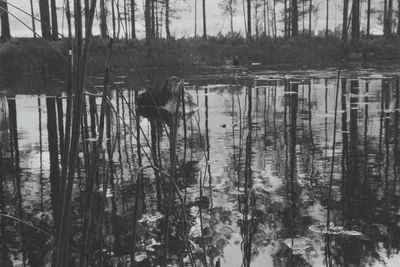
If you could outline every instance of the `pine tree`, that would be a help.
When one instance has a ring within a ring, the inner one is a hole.
[[[247,0],[247,29],[248,29],[247,34],[248,38],[250,38],[252,34],[251,19],[251,0]]]
[[[349,0],[344,0],[343,12],[342,27],[342,40],[346,40],[347,38],[347,34],[348,20],[348,16]]]
[[[170,26],[169,28],[170,22],[170,17],[169,19],[170,13],[170,5],[169,0],[165,0],[165,21],[166,33],[167,39],[169,39],[171,35],[170,34]],[[204,0],[203,1],[204,3]]]
[[[370,26],[371,10],[371,0],[368,0],[367,5],[367,37],[371,36],[370,35]]]
[[[202,5],[203,3],[203,38],[207,38],[206,22],[206,9],[205,0],[203,0]]]
[[[292,36],[298,36],[298,9],[297,0],[292,0],[292,32]]]
[[[107,36],[107,32],[106,17],[105,4],[104,0],[100,0],[100,30],[101,38],[106,38]]]
[[[49,5],[48,0],[39,0],[39,4],[40,14],[41,23],[42,37],[47,40],[50,40],[51,38],[50,16],[49,11]]]
[[[352,40],[358,40],[360,37],[360,0],[353,0],[352,11]]]
[[[135,9],[136,7],[135,0],[131,0],[131,37],[132,39],[136,39],[136,22]]]
[[[51,18],[52,32],[52,36],[53,40],[58,40],[58,26],[57,13],[56,4],[56,0],[51,0]]]

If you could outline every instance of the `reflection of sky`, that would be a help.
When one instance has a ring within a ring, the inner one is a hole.
[[[17,107],[17,118],[18,144],[20,152],[20,163],[21,171],[19,178],[21,181],[21,189],[23,197],[23,205],[26,213],[35,209],[33,203],[45,201],[49,200],[48,182],[49,174],[49,151],[48,153],[46,102],[44,96],[39,96],[41,100],[42,154],[40,154],[39,118],[38,100],[38,96],[34,95],[17,95],[15,99]]]
[[[213,207],[219,207],[232,213],[232,228],[236,229],[229,240],[231,242],[223,250],[226,259],[221,261],[224,266],[237,266],[242,260],[241,239],[238,221],[242,215],[238,209],[237,185],[234,179],[233,141],[237,147],[239,143],[239,128],[232,125],[239,124],[237,97],[232,98],[228,85],[221,85],[218,90],[212,90],[213,85],[208,87],[208,132],[210,140],[210,158],[209,162],[213,178],[212,182],[213,188]],[[276,113],[277,138],[272,140],[272,144],[264,144],[264,93],[265,87],[259,87],[258,113],[256,110],[255,92],[253,94],[253,106],[252,119],[255,126],[253,133],[252,155],[253,187],[264,212],[266,212],[266,207],[274,209],[273,213],[280,213],[282,209],[289,209],[288,197],[284,189],[286,185],[283,176],[284,163],[283,116],[284,109],[283,102],[284,94],[282,84],[277,89]],[[21,154],[21,167],[25,168],[22,174],[23,182],[23,197],[37,199],[42,194],[40,186],[39,122],[39,116],[37,96],[17,95],[16,99],[17,109],[17,121]],[[325,79],[319,79],[312,82],[311,100],[317,104],[312,106],[312,126],[315,144],[319,151],[315,156],[315,168],[322,172],[321,167],[326,161],[323,157],[331,149],[325,147],[325,140],[330,147],[332,142],[334,97],[335,79],[328,80],[328,88],[325,92]],[[272,231],[264,220],[260,228],[275,239],[271,245],[259,248],[259,255],[253,259],[252,266],[271,266],[279,250],[280,240],[288,238],[287,231],[277,215],[276,219],[278,228]],[[307,201],[312,192],[310,188],[302,187],[302,194],[299,200],[301,215],[312,217],[312,223],[324,222],[327,210],[316,196],[311,204]],[[299,225],[299,232],[313,241],[313,250],[306,255],[312,266],[323,266],[323,254],[324,244],[321,236],[304,229],[307,225]],[[43,177],[48,178],[49,166],[49,157],[47,141],[47,121],[45,96],[41,96],[42,116],[42,134],[43,152],[42,157]],[[379,98],[374,97],[369,105],[368,135],[376,138],[379,133],[379,113],[380,105]],[[247,114],[246,91],[243,87],[238,96],[240,100],[243,130],[242,143],[243,148],[241,162],[245,161],[245,141],[248,133],[247,124]],[[199,86],[198,103],[201,133],[204,139],[206,131],[205,126],[205,97],[204,86]],[[273,139],[273,107],[269,98],[269,117],[266,136]],[[305,186],[309,182],[308,171],[299,167],[297,175],[300,185]],[[309,151],[303,147],[310,144],[302,143],[297,145],[297,159],[299,163],[303,157],[309,156]],[[199,159],[202,172],[206,163],[202,148],[194,151],[195,159]],[[370,90],[375,96],[380,94],[381,82],[377,80],[370,83]],[[390,259],[385,258],[386,249],[382,248],[379,252],[390,266],[396,266],[397,255]],[[360,104],[359,117],[359,133],[363,132],[364,120],[362,116],[365,104]],[[143,118],[141,125],[146,136],[150,136],[150,122]],[[197,182],[188,199],[195,199],[199,195]],[[162,152],[168,156],[168,143],[163,135]],[[360,81],[360,95],[365,94],[365,83]],[[302,108],[308,110],[308,103],[299,103],[299,114]],[[191,89],[187,92],[193,96],[193,101],[197,99],[196,91]],[[298,117],[298,127],[303,123],[308,128],[308,121],[303,121]],[[347,92],[346,97],[348,112],[350,107],[350,96]],[[341,128],[341,113],[338,115],[338,132]],[[231,113],[233,103],[236,113],[232,121]],[[303,86],[299,85],[299,97],[303,96]],[[125,110],[125,121],[129,124],[128,110]],[[178,140],[183,138],[182,127],[178,134]],[[321,174],[316,178],[322,181],[327,178]],[[308,98],[308,89],[305,85],[304,97]],[[298,137],[309,133],[299,131]],[[341,155],[341,145],[335,153]],[[233,139],[232,128],[237,128]],[[129,167],[125,162],[123,166],[127,171]],[[192,121],[196,132],[197,130],[196,122]],[[337,135],[339,144],[341,140],[341,134]],[[326,108],[331,116],[325,116]],[[128,160],[122,152],[123,160]],[[183,151],[181,145],[177,152]],[[273,90],[269,86],[270,96]],[[308,153],[304,155],[300,148]],[[210,80],[210,85],[217,82]],[[324,103],[327,98],[327,109]],[[350,118],[349,113],[347,117],[348,123]],[[150,154],[147,146],[145,151]],[[360,96],[359,101],[365,101]],[[130,138],[130,131],[126,133]],[[204,195],[208,194],[206,188]],[[119,158],[115,153],[115,159]],[[266,214],[273,216],[277,214]]]
[[[38,100],[37,96],[21,95],[16,96],[17,112],[17,123],[19,138],[20,138],[19,145],[21,149],[25,150],[33,147],[31,146],[39,146],[40,137],[39,136],[39,121]],[[47,124],[46,105],[45,98],[41,96],[41,106],[42,112],[41,116],[42,124],[42,138],[43,146],[47,146]]]
[[[220,86],[218,91],[213,91],[211,85],[208,89],[208,115],[210,143],[210,166],[213,179],[213,185],[217,187],[226,186],[222,193],[213,193],[213,207],[220,207],[238,215],[237,196],[233,193],[236,189],[232,174],[233,169],[232,150],[232,119],[230,115],[232,110],[232,99],[228,86]],[[286,197],[281,192],[284,185],[282,173],[278,171],[281,167],[276,166],[278,152],[268,147],[263,147],[262,139],[256,138],[264,131],[262,127],[253,131],[253,161],[252,165],[253,177],[253,184],[256,194],[264,194],[265,190],[270,193],[268,197],[271,203],[284,203]],[[332,140],[334,104],[336,84],[334,79],[329,79],[326,88],[324,78],[312,82],[311,100],[317,104],[312,106],[312,123],[315,145],[321,147],[329,156],[331,152]],[[240,235],[232,234],[229,244],[223,249],[224,255],[223,266],[235,266],[242,261],[243,254],[240,246],[242,240]],[[307,231],[305,236],[313,241],[313,249],[305,257],[312,266],[324,266],[324,243],[321,235],[315,234]],[[369,106],[368,135],[377,137],[379,133],[379,116],[380,104],[375,97],[369,97]],[[278,241],[274,244],[260,249],[260,254],[252,260],[252,266],[272,266],[279,246]],[[302,215],[311,217],[315,223],[325,223],[326,217],[326,208],[321,205],[318,200],[314,199],[312,204],[303,211]],[[258,114],[256,111],[255,90],[253,87],[253,105],[252,120],[258,126],[263,125],[264,103],[264,93],[265,87],[259,87]],[[244,152],[247,133],[247,114],[246,91],[245,88],[239,96],[241,104],[244,130],[242,140],[242,164],[245,160]],[[202,133],[205,137],[205,94],[204,87],[200,87],[198,91]],[[278,86],[276,112],[280,114],[284,113],[283,99],[285,95],[283,86]],[[350,83],[348,83],[346,96],[347,116],[347,124],[350,119]],[[369,90],[375,95],[382,82],[378,80],[371,80]],[[308,97],[308,86],[299,85],[299,97]],[[358,97],[358,102],[364,102],[365,82],[361,81],[359,85],[361,97]],[[297,174],[299,182],[303,185],[307,184],[308,180],[303,180],[308,173],[302,173],[300,167]],[[278,128],[278,137],[274,142],[283,142],[283,128]],[[299,102],[299,113],[302,108],[308,111],[308,103]],[[309,198],[309,194],[305,188],[301,197],[303,202]],[[234,218],[231,225],[240,233],[240,228]],[[317,153],[315,165],[323,164],[323,161]],[[338,132],[341,128],[341,112],[338,112]],[[272,117],[269,117],[268,131],[272,131]],[[200,164],[204,169],[205,163],[204,156],[200,156]],[[361,103],[358,107],[361,115],[366,105]],[[298,117],[298,127],[303,123],[308,129],[308,121],[301,122]],[[235,134],[235,144],[239,145],[238,130]],[[284,122],[282,117],[276,120],[278,127]],[[341,134],[337,134],[336,144],[341,143]],[[235,94],[235,113],[239,110]],[[336,155],[341,155],[341,146],[336,149]],[[196,92],[190,91],[194,99],[196,99]],[[239,119],[237,114],[234,123],[238,123]],[[297,151],[298,160],[303,156]],[[270,105],[270,116],[272,116],[273,109]],[[308,134],[299,132],[298,137]],[[339,109],[341,106],[341,97],[339,97]],[[328,147],[325,147],[325,137],[327,141]],[[287,238],[285,235],[278,238]],[[279,153],[284,155],[284,150]],[[235,205],[227,205],[228,202]],[[260,203],[268,206],[268,203]],[[266,106],[273,104],[269,102]],[[328,115],[324,112],[326,108]],[[359,117],[360,121],[365,119]]]
[[[171,10],[177,10],[177,13],[172,15],[171,24],[171,34],[177,37],[194,35],[195,21],[195,0],[185,1],[179,0],[175,0],[171,2]],[[206,1],[207,23],[207,33],[210,35],[216,35],[220,32],[224,34],[230,31],[230,21],[228,16],[224,15],[218,4],[221,0],[214,0],[210,1]],[[326,3],[325,0],[316,0],[312,2],[319,7],[319,14],[313,18],[312,27],[317,30],[323,30],[325,26]],[[329,20],[330,20],[329,27],[331,30],[341,23],[342,19],[341,12],[342,6],[336,3],[340,1],[329,1],[330,5]],[[13,36],[32,36],[32,33],[24,26],[10,15],[11,27],[11,32]],[[243,9],[241,1],[238,1],[237,12],[234,18],[234,30],[243,34],[245,32],[244,27]],[[137,16],[138,18],[137,29],[139,38],[144,36],[143,1],[137,1],[138,12]],[[66,33],[66,22],[62,22],[65,17],[62,13],[64,0],[56,0],[58,11],[59,28],[61,33]],[[9,11],[30,27],[32,27],[31,18],[27,15],[10,6]],[[197,31],[198,35],[202,35],[202,0],[197,0]],[[30,5],[28,0],[9,0],[8,2],[30,13]],[[377,18],[373,15],[371,25],[372,32],[381,33],[382,29],[377,22]],[[280,11],[283,7],[281,3],[277,5],[278,32],[282,27],[282,15]],[[99,27],[98,16],[96,16],[92,32],[97,36],[100,32]],[[40,19],[38,1],[34,1],[34,15]],[[366,17],[363,12],[361,18],[362,27],[366,29]],[[372,8],[381,9],[379,3],[372,2]],[[40,25],[38,21],[36,24],[36,30],[40,33]],[[109,20],[108,27],[111,32],[111,19],[109,14]],[[300,18],[299,25],[300,32],[302,28],[302,22]],[[394,11],[398,2],[394,1]],[[308,19],[307,16],[305,26],[308,27]],[[366,5],[361,5],[362,10],[366,8]],[[259,14],[262,14],[262,8],[259,8]],[[106,1],[109,6],[111,10],[110,1]],[[260,22],[260,29],[264,26]],[[123,8],[121,0],[121,13]],[[302,10],[301,5],[298,10]]]

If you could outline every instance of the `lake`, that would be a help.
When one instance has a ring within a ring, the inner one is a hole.
[[[96,90],[102,88],[103,76],[89,70],[76,168],[72,194],[69,266],[78,266],[86,211],[90,200],[92,221],[89,226],[88,259],[92,266],[130,266],[133,253],[136,266],[218,266],[261,266],[398,266],[400,261],[399,149],[400,79],[395,70],[378,70],[372,69],[342,70],[339,78],[336,69],[286,71],[257,68],[204,68],[181,71],[152,69],[146,71],[147,84],[158,87],[169,74],[180,75],[185,96],[177,114],[175,108],[149,113],[139,113],[135,106],[135,92],[142,93],[145,87],[131,68],[112,69],[110,88],[110,108],[107,113],[102,150],[95,153],[99,137],[101,97]],[[55,220],[59,198],[62,156],[65,140],[66,83],[63,78],[41,73],[34,73],[12,82],[6,79],[0,80],[0,133],[1,147],[0,228],[1,266],[49,266],[51,262]],[[97,162],[92,191],[88,187],[93,162]]]

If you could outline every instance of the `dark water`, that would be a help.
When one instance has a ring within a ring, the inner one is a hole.
[[[173,111],[139,118],[142,131],[138,132],[134,102],[134,90],[144,89],[132,84],[124,74],[114,76],[111,99],[114,107],[110,143],[114,149],[111,163],[106,152],[101,157],[98,180],[107,179],[107,189],[99,181],[95,187],[93,211],[95,224],[102,220],[102,225],[94,236],[91,248],[94,267],[99,265],[98,260],[103,253],[103,266],[130,266],[135,216],[137,214],[135,257],[139,267],[163,265],[164,245],[168,239],[168,265],[177,266],[193,262],[198,266],[204,266],[204,254],[207,258],[207,266],[214,266],[219,258],[222,266],[400,266],[400,257],[399,162],[399,78],[388,73],[362,72],[344,72],[338,84],[335,71],[290,73],[239,70],[214,73],[208,69],[206,74],[200,72],[184,75],[186,96],[184,117],[181,111],[175,148],[178,159],[174,188],[178,191],[171,202],[173,207],[168,209],[169,178],[149,168],[144,170],[143,180],[137,180],[137,169],[150,163],[171,174],[171,146],[169,140]],[[53,79],[47,86],[46,93],[12,94],[6,90],[0,96],[1,175],[0,212],[20,219],[30,224],[1,216],[0,232],[1,266],[46,266],[50,263],[54,228],[53,216],[57,201],[64,122],[65,98],[55,96],[51,86],[64,87],[63,82]],[[92,149],[96,139],[101,99],[87,96],[84,129],[73,193],[71,243],[71,267],[78,258],[86,199],[86,183]],[[334,123],[336,87],[338,92],[336,127]],[[168,238],[165,237],[166,214],[168,217]],[[101,84],[102,80],[93,76],[91,82]],[[329,212],[330,228],[326,227]],[[38,227],[49,233],[38,232]]]

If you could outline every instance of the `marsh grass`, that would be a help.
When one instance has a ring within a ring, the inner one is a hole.
[[[275,39],[264,37],[255,40],[249,41],[239,36],[221,36],[211,37],[206,40],[193,38],[183,39],[157,39],[150,42],[143,40],[115,40],[114,48],[115,52],[111,61],[111,66],[126,67],[132,67],[131,62],[126,60],[132,49],[137,59],[139,67],[154,66],[182,66],[223,65],[237,55],[242,65],[247,65],[253,62],[258,62],[264,65],[285,65],[290,64],[316,66],[336,66],[338,56],[343,48],[342,41],[333,37],[328,39],[318,37],[311,39],[298,37],[289,39],[279,38]],[[69,39],[46,42],[40,39],[20,38],[14,38],[0,45],[0,69],[6,72],[10,70],[16,71],[29,71],[35,68],[42,68],[43,64],[47,65],[49,69],[63,69],[67,66],[66,62],[60,59],[60,55],[68,56]],[[379,63],[392,62],[400,58],[400,39],[397,35],[390,38],[376,37],[345,44],[344,49],[347,54],[355,53],[362,56],[357,60]],[[90,56],[103,62],[107,53],[108,40],[94,37],[88,49]],[[79,43],[75,41],[73,45],[77,47]]]

